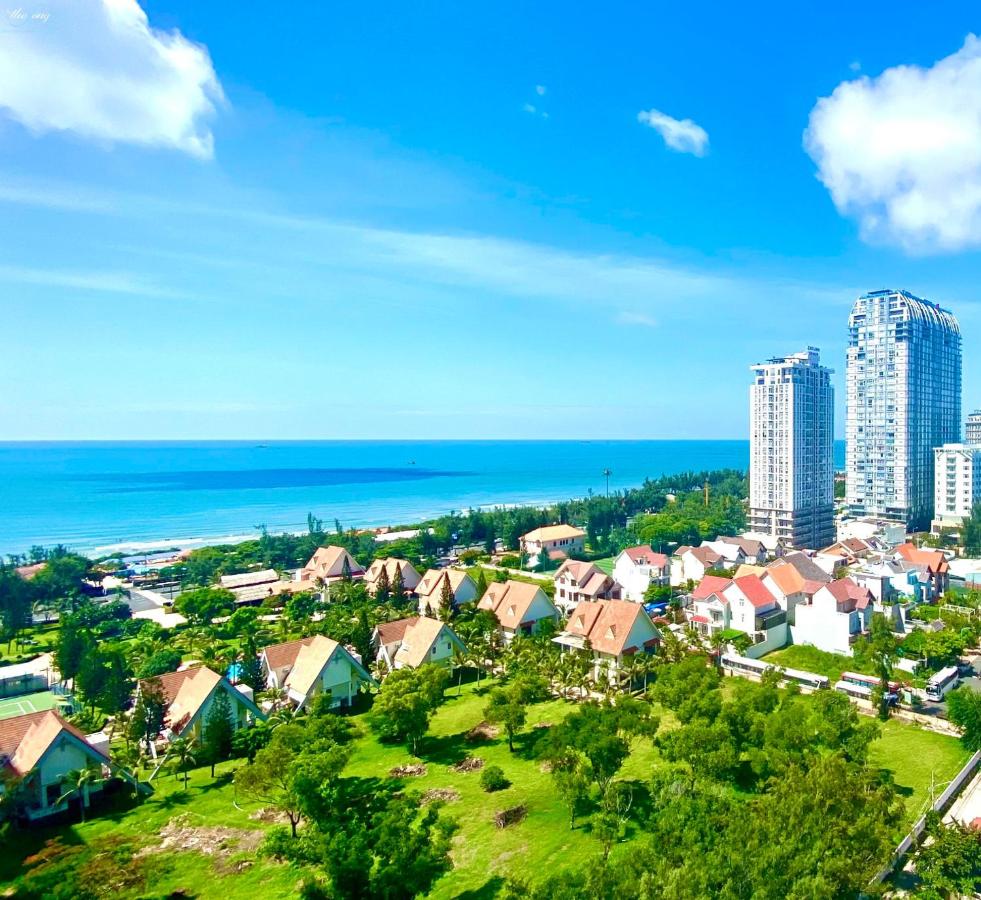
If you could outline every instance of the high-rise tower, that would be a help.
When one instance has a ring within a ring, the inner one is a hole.
[[[958,322],[948,310],[903,291],[881,290],[862,295],[856,300],[850,316],[846,384],[846,497],[851,513],[903,521],[911,529],[929,528],[934,502],[934,448],[959,440],[961,409],[961,338]]]
[[[830,382],[831,369],[820,366],[818,349],[810,347],[805,351],[752,366],[753,383],[750,389],[750,501],[749,522],[751,530],[775,535],[787,546],[818,549],[833,543],[835,537],[833,497],[833,389]]]

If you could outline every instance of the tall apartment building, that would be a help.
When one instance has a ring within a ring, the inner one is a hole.
[[[753,383],[750,389],[750,496],[749,524],[751,531],[773,534],[786,546],[817,549],[831,544],[835,539],[833,484],[833,389],[830,381],[831,369],[820,365],[819,352],[815,347],[801,352],[752,366]]]
[[[959,527],[964,519],[970,516],[974,506],[981,500],[981,447],[970,444],[952,444],[935,448],[935,505],[933,529],[938,530],[942,527]]]
[[[965,443],[973,445],[981,445],[981,410],[976,410],[967,417],[965,424]]]
[[[903,291],[883,290],[861,295],[855,302],[849,320],[846,385],[846,500],[852,514],[897,520],[914,529],[928,528],[934,509],[934,448],[959,441],[961,393],[961,338],[958,322],[948,310]]]

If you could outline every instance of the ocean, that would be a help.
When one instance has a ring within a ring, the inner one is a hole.
[[[396,526],[455,511],[506,504],[544,503],[606,491],[605,469],[611,469],[610,491],[639,485],[646,478],[690,470],[748,467],[748,441],[714,441],[253,441],[169,442],[0,443],[0,554],[22,553],[34,545],[51,546],[61,543],[89,555],[195,546],[256,536],[264,526],[270,533],[304,531],[310,512],[332,529],[335,518],[345,527]],[[844,443],[835,446],[836,468],[844,467]]]

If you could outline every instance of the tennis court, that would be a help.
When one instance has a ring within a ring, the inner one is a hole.
[[[0,720],[28,713],[51,709],[58,705],[58,699],[53,693],[48,691],[15,697],[0,699]]]

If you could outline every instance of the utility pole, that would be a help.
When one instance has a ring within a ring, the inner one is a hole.
[[[611,475],[613,474],[611,469],[605,467],[602,473],[605,477],[606,481],[606,493],[607,499],[609,496],[609,480]]]

